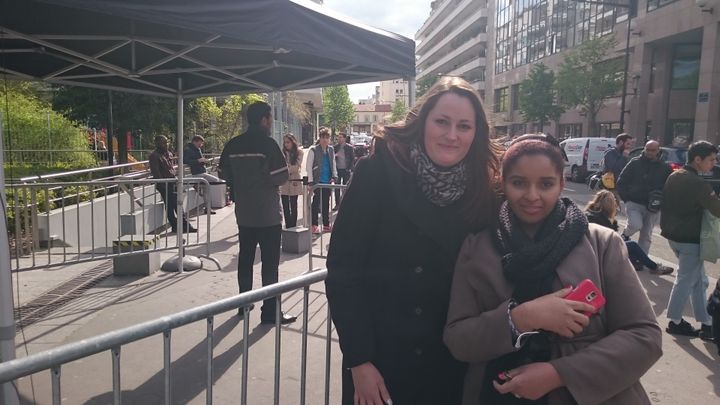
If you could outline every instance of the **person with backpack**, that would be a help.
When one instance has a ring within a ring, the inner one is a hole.
[[[662,191],[668,177],[672,172],[670,166],[660,160],[660,144],[656,141],[649,141],[645,146],[642,154],[629,162],[622,171],[617,182],[617,190],[620,196],[625,203],[628,222],[622,233],[623,239],[628,240],[635,234],[639,232],[638,243],[645,253],[648,254],[651,244],[653,230],[659,219],[662,200]]]

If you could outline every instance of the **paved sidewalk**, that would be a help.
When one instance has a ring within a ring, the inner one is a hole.
[[[109,277],[49,314],[17,335],[18,356],[47,349],[228,297],[237,293],[236,271],[237,233],[232,206],[218,211],[212,220],[212,251],[223,267],[218,272],[209,261],[206,269],[182,274],[158,272],[148,277]],[[720,361],[715,346],[696,339],[677,338],[664,334],[664,356],[642,379],[653,402],[669,404],[716,404],[720,393]],[[162,404],[163,383],[162,360],[162,339],[159,335],[125,346],[122,351],[122,383],[124,404]],[[201,321],[173,331],[172,352],[174,380],[173,403],[202,404],[205,399],[205,322]],[[242,356],[242,323],[232,311],[215,318],[214,380],[214,399],[217,404],[239,403]],[[63,404],[105,404],[113,402],[110,353],[103,353],[63,366]],[[259,307],[250,315],[249,404],[272,404],[275,327],[259,325]],[[311,286],[309,320],[308,404],[323,404],[327,315],[323,283]],[[281,404],[299,404],[299,394],[302,292],[283,296],[283,310],[300,316],[298,322],[282,328]],[[640,277],[648,292],[662,327],[666,326],[665,309],[674,276],[654,276],[641,271]],[[55,287],[65,268],[20,273],[20,287],[23,295],[36,296]],[[49,371],[21,380],[19,387],[26,403],[50,404]],[[280,280],[297,276],[308,269],[308,256],[282,254]],[[332,347],[330,404],[340,403],[340,352],[333,334]],[[255,269],[255,286],[260,286],[259,264]],[[324,262],[316,258],[314,267],[324,267]],[[315,250],[319,253],[319,240],[315,240]]]

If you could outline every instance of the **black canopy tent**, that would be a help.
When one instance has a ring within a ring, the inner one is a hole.
[[[414,42],[410,39],[353,22],[314,3],[304,0],[3,0],[0,4],[0,76],[52,83],[178,98],[178,158],[182,161],[183,140],[182,125],[183,102],[185,98],[261,92],[283,91],[382,80],[400,77],[413,79],[415,74]],[[14,329],[12,321],[12,294],[5,224],[3,220],[0,224],[0,305],[0,360],[9,360],[14,352]],[[0,192],[4,197],[4,176],[0,154]],[[182,187],[179,187],[178,209],[182,210]],[[182,243],[178,243],[179,257],[183,256]],[[182,171],[178,171],[178,185],[182,184]],[[183,240],[179,231],[178,242]]]

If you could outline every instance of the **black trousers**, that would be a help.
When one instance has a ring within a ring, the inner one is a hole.
[[[253,282],[253,266],[255,258],[256,248],[259,244],[261,254],[262,268],[261,273],[263,286],[267,286],[278,282],[278,275],[281,241],[281,224],[268,227],[239,227],[238,285],[240,293],[252,290]],[[263,302],[261,319],[275,319],[276,309],[276,298],[270,298]]]
[[[318,214],[322,213],[323,225],[328,226],[330,225],[329,216],[330,212],[329,205],[330,199],[332,192],[328,189],[316,189],[313,196],[312,203],[312,225],[318,226]],[[322,211],[320,209],[321,199],[322,201]]]
[[[285,228],[291,228],[297,226],[298,208],[298,195],[281,195],[281,199],[284,213],[285,224]]]
[[[346,185],[350,182],[351,172],[349,169],[337,169],[338,176],[338,180],[337,184],[342,184]],[[339,205],[341,200],[341,190],[337,189],[335,191],[335,205]]]
[[[157,192],[160,193],[161,197],[165,204],[167,213],[167,219],[173,231],[177,231],[177,217],[176,213],[177,207],[177,197],[176,184],[172,183],[157,183],[155,186]]]

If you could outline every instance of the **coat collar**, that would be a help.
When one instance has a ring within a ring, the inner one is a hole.
[[[400,167],[394,159],[385,145],[376,145],[382,156],[392,193],[394,198],[401,210],[418,229],[420,233],[428,237],[438,244],[454,261],[457,256],[463,240],[470,233],[470,228],[459,213],[461,200],[447,207],[439,207],[431,203],[423,194],[417,184],[413,174],[409,173]]]

